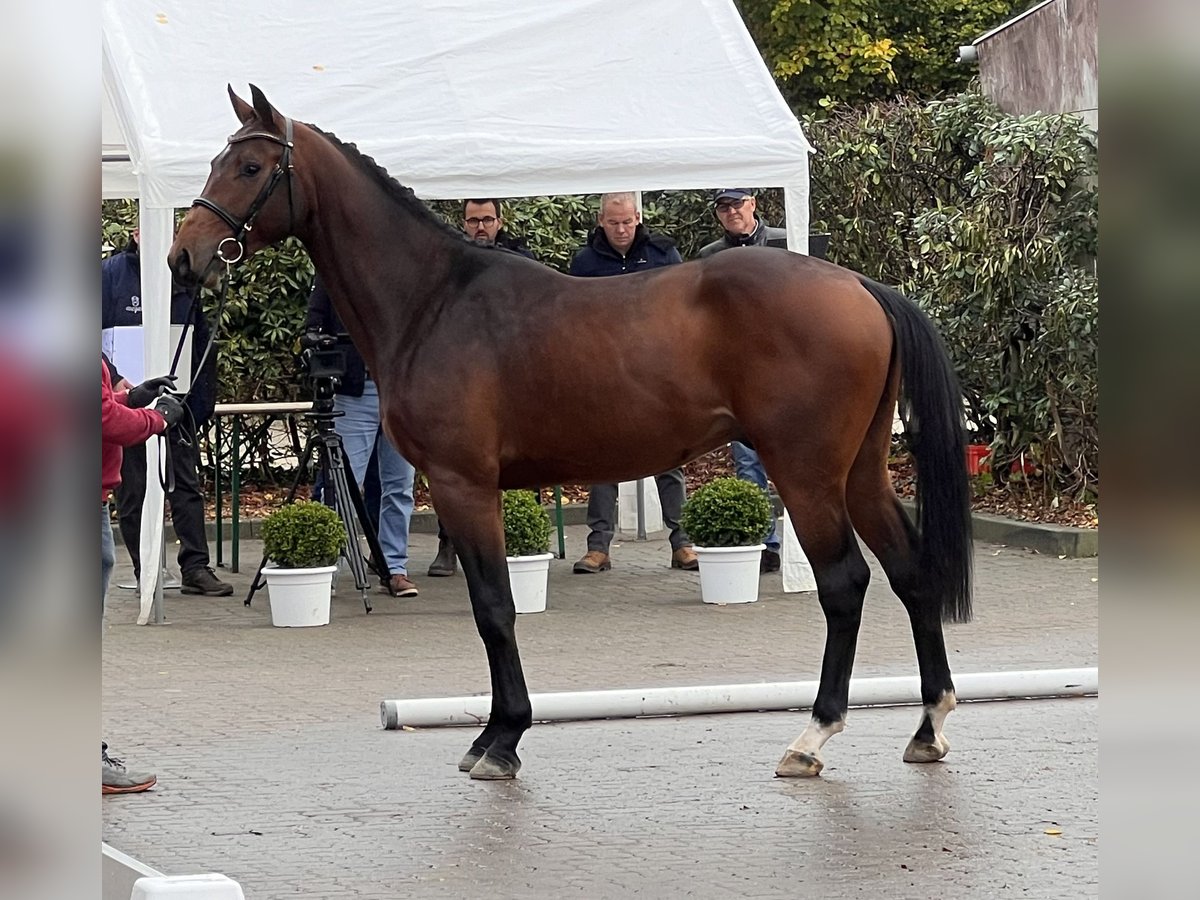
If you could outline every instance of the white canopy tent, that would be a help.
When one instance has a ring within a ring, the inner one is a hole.
[[[512,197],[631,190],[783,186],[789,247],[803,253],[808,246],[808,143],[770,75],[731,0],[511,0],[499,5],[467,0],[340,0],[264,0],[251,4],[229,0],[102,0],[104,102],[103,195],[140,198],[146,373],[165,372],[169,366],[169,273],[165,264],[175,208],[187,207],[203,186],[210,161],[237,126],[225,91],[228,82],[244,97],[255,82],[281,112],[350,140],[423,198]],[[156,559],[161,542],[162,492],[151,477],[143,520],[142,559]],[[147,619],[157,566],[143,566],[143,622]]]

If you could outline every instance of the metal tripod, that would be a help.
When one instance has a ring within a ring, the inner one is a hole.
[[[366,612],[372,611],[367,592],[369,586],[368,567],[376,573],[384,587],[389,587],[390,574],[360,491],[353,476],[348,477],[343,444],[333,425],[333,419],[344,414],[333,409],[332,386],[326,390],[318,381],[317,396],[313,409],[302,416],[314,423],[314,428],[306,443],[293,484],[285,500],[285,505],[293,502],[315,455],[323,477],[324,491],[332,493],[335,508],[346,530],[347,544],[343,555],[354,575]],[[262,572],[268,558],[264,554],[243,605],[249,606],[254,594],[266,585]],[[370,563],[362,556],[359,540],[361,536],[365,538],[372,557]]]

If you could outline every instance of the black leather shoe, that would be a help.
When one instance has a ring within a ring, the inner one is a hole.
[[[233,586],[218,579],[211,568],[204,567],[191,570],[182,574],[182,584],[181,593],[191,595],[216,596],[230,596],[233,592]]]
[[[427,575],[431,577],[442,577],[453,576],[457,570],[457,560],[452,541],[448,539],[441,539],[439,543],[437,555],[428,570]]]
[[[764,549],[762,553],[760,567],[760,573],[764,574],[778,572],[781,566],[781,558],[779,552],[768,549]]]

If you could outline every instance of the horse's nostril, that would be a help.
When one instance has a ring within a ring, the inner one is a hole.
[[[181,281],[187,281],[192,275],[189,255],[187,249],[180,249],[175,255],[170,266],[176,278]]]

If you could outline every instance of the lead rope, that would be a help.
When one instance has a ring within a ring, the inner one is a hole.
[[[227,267],[219,293],[214,326],[210,327],[210,335],[199,363],[192,368],[196,377],[201,374],[214,345],[228,295],[228,288],[232,265],[238,259],[228,259],[224,255],[218,254]],[[159,469],[158,476],[165,493],[173,493],[175,489],[175,480],[172,458],[171,442],[166,432],[157,436],[160,440]],[[193,316],[199,303],[200,288],[193,295],[174,354],[169,373],[176,376],[188,332],[192,327]],[[198,441],[199,437],[195,420],[186,401],[195,386],[195,376],[187,391],[176,395],[191,426],[187,433],[191,435],[190,440]],[[189,438],[181,435],[180,442],[189,447]]]

